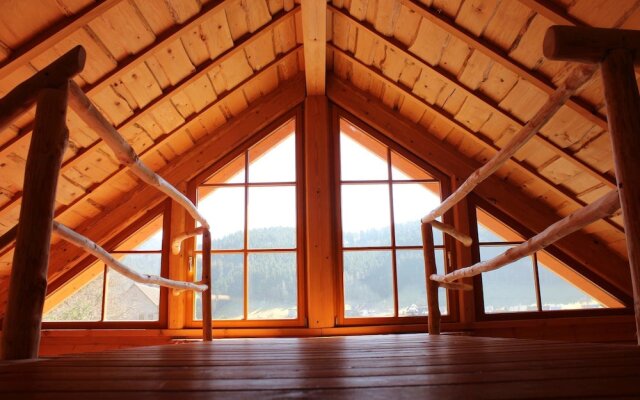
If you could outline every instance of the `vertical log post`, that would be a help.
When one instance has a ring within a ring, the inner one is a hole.
[[[622,49],[611,50],[602,63],[602,73],[606,103],[608,112],[608,121],[613,152],[616,175],[622,208],[628,253],[631,270],[636,324],[637,340],[640,346],[640,160],[640,98],[634,72],[633,55],[630,51]]]
[[[202,294],[203,327],[203,341],[212,341],[212,307],[211,303],[212,299],[211,259],[211,237],[209,229],[205,229],[202,235],[202,246],[203,264],[202,279],[204,284],[208,287]]]
[[[68,142],[68,130],[66,126],[66,116],[68,92],[68,84],[58,89],[42,89],[37,102],[34,133],[32,137],[27,160],[23,195],[9,290],[8,302],[4,320],[2,343],[3,358],[8,360],[37,358],[39,345],[42,315],[47,285],[47,276],[54,207],[57,184],[62,158]]]
[[[581,27],[555,26],[548,29],[545,36],[543,46],[544,55],[550,59],[600,63],[608,115],[608,122],[613,151],[617,182],[620,195],[631,272],[638,343],[640,346],[640,164],[639,160],[640,148],[640,98],[635,77],[634,65],[640,65],[640,31]]]
[[[428,320],[428,329],[430,335],[440,335],[440,322],[441,316],[439,307],[438,292],[438,283],[431,280],[430,275],[437,274],[436,267],[432,227],[429,223],[422,223],[421,227],[423,243],[423,250],[425,265],[427,298]]]

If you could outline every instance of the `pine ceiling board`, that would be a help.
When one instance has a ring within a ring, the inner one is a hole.
[[[590,26],[608,28],[617,25],[629,10],[633,7],[637,6],[636,0],[615,0],[615,5],[609,0],[581,0],[574,3],[567,9],[567,13],[572,16]]]
[[[569,179],[565,180],[561,185],[571,192],[577,195],[591,189],[598,188],[601,184],[598,180],[587,174],[581,171]]]
[[[156,37],[146,22],[142,19],[134,5],[126,0],[118,4],[90,22],[88,26],[91,30],[117,60],[121,60],[129,55],[136,54],[154,42]]]
[[[10,141],[18,136],[20,130],[17,126],[10,125],[4,130],[0,132],[0,148],[3,148],[4,145]]]
[[[408,47],[412,44],[416,37],[421,18],[421,17],[412,10],[403,5],[401,5],[396,24],[394,28],[393,35],[396,39]]]
[[[139,107],[137,102],[132,93],[129,89],[120,79],[117,79],[112,82],[110,86],[120,100],[124,102],[133,110],[137,110]]]
[[[195,113],[195,108],[192,104],[188,96],[182,91],[171,97],[171,102],[183,118],[187,118],[191,115]]]
[[[496,143],[499,139],[505,135],[511,135],[512,133],[505,132],[509,129],[514,132],[516,128],[512,124],[510,120],[499,113],[494,112],[487,120],[479,129],[479,131],[484,137],[488,138],[490,142]]]
[[[83,70],[78,75],[85,81],[92,84],[117,67],[117,62],[111,54],[99,43],[93,38],[87,30],[83,28],[78,30],[60,41],[51,48],[31,60],[31,64],[39,70],[45,67],[74,47],[81,44],[85,49],[88,56]]]
[[[475,49],[470,55],[463,70],[458,74],[458,81],[470,90],[475,91],[479,88],[480,84],[484,82],[488,79],[489,72],[493,64],[492,60],[487,56]]]
[[[188,86],[187,86],[183,92],[190,101],[193,106],[194,111],[198,113],[208,105],[212,103],[217,99],[217,95],[213,89],[213,86],[208,75],[204,75]]]
[[[179,24],[184,22],[199,12],[201,7],[199,2],[196,0],[165,0],[168,6],[175,21]]]
[[[534,143],[530,142],[525,144],[521,150],[515,154],[514,158],[523,161],[534,169],[537,170],[548,164],[558,157],[557,155],[551,152],[542,150],[539,146]]]
[[[398,110],[400,105],[405,97],[400,90],[399,90],[394,86],[385,83],[385,89],[382,96],[381,100],[386,106],[395,110]],[[368,87],[373,79],[372,75],[369,71],[367,74],[368,80],[367,85]],[[364,87],[364,81],[363,84]]]
[[[273,29],[259,36],[259,38],[249,44],[245,48],[245,52],[248,63],[254,71],[259,71],[275,59],[276,55],[274,45]]]
[[[376,56],[373,64],[386,76],[393,81],[397,82],[400,78],[400,76],[407,62],[406,58],[392,48],[388,47],[382,43],[378,42],[376,52],[375,51]]]
[[[491,66],[486,76],[486,79],[480,83],[479,90],[481,93],[486,95],[497,103],[501,102],[514,87],[517,83],[519,79],[518,75],[508,70],[502,66],[494,62]]]
[[[274,45],[276,54],[281,54],[285,53],[297,45],[296,36],[296,29],[295,18],[291,18],[286,21],[277,25],[273,31],[274,41]]]
[[[297,44],[303,44],[304,40],[304,37],[302,25],[303,25],[302,20],[302,13],[297,13],[295,16],[296,39]]]
[[[179,37],[192,64],[196,66],[200,65],[210,59],[207,45],[202,38],[205,35],[203,35],[201,26],[192,26],[185,34]]]
[[[598,126],[594,125],[585,133],[581,139],[575,142],[575,143],[568,147],[569,152],[574,153],[578,151],[601,135],[608,135],[608,133]]]
[[[190,60],[181,41],[177,39],[167,45],[160,51],[156,52],[154,56],[170,81],[171,85],[175,85],[184,79],[195,71],[195,67]]]
[[[92,101],[109,121],[116,126],[133,115],[133,111],[127,102],[116,94],[116,93],[111,86],[110,86],[93,95],[91,99]]]
[[[544,35],[550,26],[554,25],[552,22],[538,14],[534,18],[524,34],[522,36],[516,47],[509,53],[509,56],[524,66],[530,69],[536,69],[540,63],[541,64],[544,59],[542,52],[542,44]]]
[[[591,132],[595,125],[586,120],[574,111],[566,106],[562,106],[542,128],[540,132],[561,148],[567,148],[583,140],[584,136]]]
[[[265,95],[277,89],[279,82],[278,74],[276,69],[269,69],[255,78],[251,85],[246,85],[243,89],[246,98],[249,103],[252,103]]]
[[[408,88],[413,88],[420,76],[421,72],[421,67],[411,60],[405,59],[404,64],[400,73],[398,80],[400,83]]]
[[[518,1],[502,1],[498,6],[494,15],[484,31],[482,36],[492,43],[505,50],[509,50],[527,23],[534,13]]]
[[[464,101],[458,113],[457,112],[453,118],[474,132],[478,132],[483,125],[487,122],[494,112],[489,109],[478,101],[468,96]]]
[[[152,57],[147,58],[144,62],[149,69],[160,86],[164,90],[171,86],[171,83],[167,75],[161,66],[159,60],[154,56],[150,56]]]
[[[458,13],[461,7],[462,0],[433,0],[431,7],[436,10],[444,14],[450,18],[454,19]]]
[[[482,35],[489,21],[495,15],[499,0],[465,0],[462,4],[455,19],[455,23],[476,36]]]
[[[424,105],[412,97],[405,95],[402,100],[399,109],[399,113],[414,123],[417,123],[421,120],[424,113]]]
[[[249,32],[249,28],[246,13],[240,0],[232,0],[225,5],[226,17],[230,32],[231,36],[234,41],[238,39]]]
[[[209,59],[214,59],[234,45],[232,37],[225,12],[221,11],[213,15],[200,25],[200,31],[208,52]]]
[[[466,43],[450,35],[446,41],[440,60],[439,65],[453,76],[457,76],[464,66],[472,50]]]
[[[254,72],[247,59],[245,52],[243,51],[234,54],[230,57],[220,64],[221,74],[225,84],[225,90],[229,91],[253,74]],[[222,92],[216,89],[216,93],[220,94]]]
[[[249,105],[244,94],[242,90],[231,91],[219,104],[222,109],[224,114],[225,113],[230,117],[236,117],[242,113]]]
[[[282,0],[267,0],[267,3],[270,14],[274,14],[278,12],[283,10],[284,6],[284,1]]]
[[[386,36],[393,36],[399,17],[401,8],[401,4],[396,0],[378,0],[377,4],[377,8],[375,8],[375,17],[373,23],[376,30]]]
[[[527,81],[523,80],[519,80],[515,86],[499,104],[500,108],[510,113],[521,121],[529,121],[548,99],[548,95]]]
[[[147,23],[155,34],[157,35],[167,30],[175,24],[171,11],[168,7],[168,3],[164,0],[134,0],[135,5],[140,11]]]
[[[92,4],[96,0],[57,0],[56,3],[59,8],[64,14],[68,16],[77,13],[86,7]]]
[[[433,70],[422,68],[421,74],[413,88],[413,93],[418,96],[424,99],[427,103],[432,105],[435,104],[441,92],[447,87],[447,83],[442,79]]]
[[[31,1],[17,0],[3,1],[2,8],[2,13],[0,13],[0,41],[5,45],[11,49],[16,49],[40,32],[62,19],[65,15],[59,8],[54,1],[41,1],[35,6]]]
[[[20,67],[13,71],[9,74],[5,76],[0,77],[0,96],[3,96],[7,94],[22,82],[29,78],[38,71],[30,65],[25,65]]]
[[[355,58],[360,61],[367,65],[371,65],[373,63],[378,43],[374,36],[370,34],[362,29],[358,29],[356,37],[356,45],[354,53]]]
[[[160,103],[151,113],[158,124],[164,131],[166,133],[170,133],[176,128],[184,123],[185,121],[171,101],[165,101]]]
[[[121,134],[134,150],[135,152],[139,154],[154,143],[154,139],[146,133],[146,131],[139,126],[134,125],[132,126],[128,126],[123,129],[119,130]],[[103,150],[103,154],[107,154],[109,157],[114,159],[114,162],[117,166],[117,162],[111,150]]]
[[[266,0],[242,0],[245,9],[247,14],[248,28],[251,33],[255,32],[261,27],[266,24],[272,19]]]
[[[449,36],[444,30],[423,18],[421,21],[415,41],[411,45],[408,49],[411,53],[417,56],[431,65],[438,65],[441,59],[443,49],[447,43],[447,39]]]
[[[134,68],[123,75],[120,76],[120,80],[128,89],[137,103],[138,108],[143,108],[155,99],[161,96],[163,91],[158,82],[151,71],[145,63],[141,63]]]
[[[435,104],[440,108],[443,109],[451,115],[456,115],[460,110],[463,104],[468,96],[464,91],[451,85],[447,86],[440,92]]]
[[[153,116],[149,114],[138,116],[133,126],[140,129],[145,132],[145,134],[155,140],[161,136],[165,134],[162,128]]]
[[[177,156],[177,154],[175,150],[168,141],[164,142],[165,143],[160,144],[156,150],[168,164],[171,160],[175,159]],[[173,136],[178,133],[174,133],[176,134],[172,135],[173,140]]]
[[[597,170],[603,173],[608,172],[613,170],[613,160],[610,139],[609,135],[605,134],[598,137],[586,145],[584,147],[574,154],[575,157],[587,163]]]
[[[171,136],[169,144],[171,148],[177,156],[184,154],[187,150],[191,149],[195,144],[192,138],[186,129],[182,129],[175,134]]]
[[[220,110],[216,107],[211,107],[206,110],[198,116],[197,121],[198,121],[197,125],[204,128],[206,131],[202,133],[202,136],[214,131],[219,127],[226,123],[227,120]],[[192,135],[198,134],[202,130],[192,130]],[[195,139],[200,139],[201,136],[199,137],[194,136]]]
[[[344,7],[348,7],[348,10],[351,15],[360,21],[365,20],[366,16],[367,16],[368,0],[351,0],[349,5]]]

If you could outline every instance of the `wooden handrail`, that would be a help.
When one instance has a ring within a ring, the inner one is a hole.
[[[76,46],[53,62],[17,86],[0,100],[0,131],[4,130],[14,119],[29,109],[36,102],[38,95],[42,89],[65,87],[69,80],[83,70],[86,59],[86,52],[82,46]]]
[[[209,229],[209,225],[205,217],[200,213],[196,207],[186,196],[144,164],[139,158],[135,151],[129,144],[97,109],[77,84],[71,81],[70,90],[69,103],[71,107],[82,120],[101,137],[101,138],[112,150],[120,162],[130,168],[133,173],[146,183],[155,187],[167,195],[187,210],[190,215],[202,225],[205,229]]]
[[[429,276],[437,273],[434,249],[433,234],[430,223],[421,223],[421,230],[423,242],[423,251],[425,266],[427,300],[428,320],[428,330],[430,335],[440,335],[440,323],[441,315],[439,307],[438,292],[438,283],[431,280]]]
[[[199,284],[188,282],[177,281],[154,275],[140,273],[123,264],[112,256],[103,248],[88,238],[78,233],[61,223],[53,221],[53,231],[59,236],[65,240],[77,246],[82,248],[121,274],[136,282],[146,284],[153,284],[180,290],[190,290],[198,292],[203,292],[208,289],[206,284]]]
[[[538,111],[511,139],[492,159],[471,174],[459,188],[436,208],[420,220],[424,223],[431,222],[449,210],[470,193],[479,184],[494,173],[498,169],[509,159],[541,129],[565,103],[575,93],[587,82],[588,82],[597,70],[599,66],[591,65],[582,65],[575,68],[562,85],[551,95],[547,101]]]
[[[202,280],[207,286],[207,290],[203,291],[202,298],[203,324],[203,341],[212,341],[212,306],[211,302],[212,296],[211,260],[211,237],[209,229],[204,229],[202,236],[202,249],[203,261],[202,265],[203,269],[202,274]]]
[[[543,249],[570,234],[600,219],[611,215],[620,208],[620,204],[618,191],[611,191],[593,203],[578,210],[548,227],[542,232],[522,243],[509,249],[496,257],[489,260],[480,262],[468,267],[457,270],[445,275],[434,274],[430,276],[430,280],[447,283],[463,278],[473,276],[500,268]]]

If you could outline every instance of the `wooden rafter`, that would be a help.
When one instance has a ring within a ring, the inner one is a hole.
[[[525,6],[546,18],[555,24],[562,25],[570,25],[577,26],[582,25],[580,22],[568,15],[556,5],[546,0],[517,0]]]
[[[19,49],[11,53],[10,57],[0,64],[0,76],[7,76],[21,67],[27,65],[30,61],[51,48],[57,43],[64,39],[94,19],[120,3],[122,0],[105,0],[93,3],[82,10],[62,26],[57,28],[53,34],[48,34],[44,37],[39,37],[33,41],[24,45]]]
[[[210,60],[202,64],[191,74],[180,83],[169,90],[166,91],[160,96],[140,110],[134,115],[115,127],[118,130],[126,129],[134,125],[157,109],[183,90],[209,72],[231,58],[242,52],[251,44],[258,40],[264,35],[272,31],[281,24],[288,21],[292,18],[301,10],[298,6],[290,11],[277,17],[274,20],[243,40],[238,42],[237,45],[222,54],[214,60]],[[102,142],[99,140],[86,147],[63,163],[61,173],[63,173],[83,161],[101,147]],[[2,213],[19,206],[21,196],[16,196],[9,202],[0,207],[0,213]],[[183,125],[177,127],[175,131],[179,130]]]
[[[308,95],[323,95],[325,91],[326,61],[326,12],[327,8],[326,4],[326,0],[302,0],[301,4],[302,12],[302,22],[305,68],[306,86]]]
[[[555,86],[547,79],[539,74],[533,72],[508,56],[504,51],[469,33],[448,19],[447,17],[411,0],[401,0],[404,5],[432,23],[443,29],[450,34],[468,44],[475,49],[497,62],[504,67],[530,82],[545,93],[550,94],[555,90]],[[591,122],[606,130],[607,128],[607,123],[606,119],[596,114],[586,106],[581,104],[575,100],[570,99],[567,103],[567,106]]]

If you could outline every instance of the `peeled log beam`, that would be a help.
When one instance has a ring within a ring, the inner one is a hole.
[[[53,221],[53,229],[55,233],[65,240],[85,250],[119,273],[136,282],[146,284],[153,284],[180,290],[190,290],[202,292],[208,289],[206,285],[187,282],[176,281],[165,278],[159,276],[139,273],[123,264],[110,255],[107,251],[91,240],[60,223]]]
[[[593,65],[582,65],[575,68],[563,84],[554,92],[540,109],[511,139],[493,158],[477,170],[473,172],[457,190],[421,220],[424,223],[430,223],[449,210],[462,199],[474,190],[476,186],[494,173],[540,130],[578,89],[584,85],[593,75],[598,67]]]
[[[451,290],[468,291],[469,291],[473,290],[473,286],[469,284],[460,283],[456,282],[437,282],[437,283],[439,287]]]
[[[187,239],[202,234],[204,231],[204,227],[198,227],[191,231],[180,234],[175,237],[172,243],[172,254],[177,255],[180,253],[181,249],[182,242]]]
[[[626,50],[612,50],[602,64],[602,73],[612,147],[617,181],[620,195],[633,289],[638,344],[640,344],[640,163],[638,159],[640,152],[640,96],[632,63],[632,54]]]
[[[68,130],[66,126],[66,116],[68,91],[66,87],[58,89],[43,89],[39,97],[36,112],[34,133],[32,137],[26,163],[23,200],[21,206],[14,257],[9,286],[8,301],[4,319],[2,342],[2,358],[8,360],[37,358],[38,354],[43,307],[46,294],[50,244],[57,183],[61,164],[68,140]]]
[[[4,130],[14,119],[29,109],[35,102],[40,91],[46,88],[56,88],[64,86],[66,87],[66,83],[83,69],[86,59],[86,52],[82,46],[76,46],[56,60],[16,87],[0,100],[0,131]]]
[[[433,227],[447,234],[462,243],[465,247],[469,247],[474,243],[471,237],[463,233],[457,231],[453,226],[435,220],[430,222]]]
[[[509,249],[497,257],[476,264],[472,266],[460,269],[445,275],[431,275],[430,280],[447,283],[460,279],[477,275],[497,269],[543,249],[570,234],[588,225],[593,222],[610,215],[620,208],[620,204],[618,191],[612,191],[593,203],[571,214],[550,226],[542,232],[521,244]]]
[[[187,210],[187,212],[205,228],[208,229],[209,225],[205,217],[201,215],[193,203],[183,194],[144,164],[130,145],[94,106],[91,101],[85,94],[77,84],[71,81],[69,102],[70,106],[83,121],[100,136],[103,141],[110,147],[120,162],[130,168],[133,173],[146,183],[156,188],[166,194]]]
[[[597,63],[603,61],[609,52],[614,49],[623,49],[631,51],[634,65],[640,65],[640,30],[630,30],[584,27],[561,26],[551,26],[546,32],[543,43],[543,52],[545,57],[555,60],[574,61],[590,63]]]

